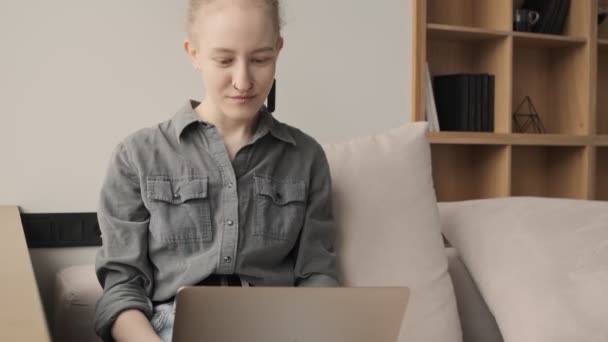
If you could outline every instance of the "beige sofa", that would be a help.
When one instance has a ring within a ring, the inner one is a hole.
[[[334,208],[338,230],[336,250],[342,286],[409,286],[413,293],[403,322],[399,342],[438,341],[446,342],[593,341],[608,341],[608,297],[605,290],[608,286],[608,202],[538,198],[503,198],[437,204],[432,182],[430,150],[424,124],[410,124],[384,133],[339,144],[324,145],[332,173]],[[56,273],[53,294],[51,329],[56,341],[94,341],[93,322],[94,304],[102,291],[94,275],[93,256],[89,260],[78,260],[85,265],[66,267]],[[442,232],[452,247],[444,247]]]
[[[341,284],[345,286],[408,286],[411,290],[410,304],[402,325],[400,341],[432,341],[459,342],[464,338],[467,342],[486,341],[492,342],[501,340],[496,326],[465,267],[460,261],[454,249],[445,249],[441,235],[438,209],[432,184],[430,150],[426,137],[426,124],[411,124],[377,135],[353,140],[345,143],[324,145],[332,173],[334,208],[338,230],[336,247]],[[94,305],[101,291],[96,281],[93,267],[91,263],[64,269],[57,273],[54,291],[54,311],[52,329],[57,341],[81,341],[94,339],[92,324]]]

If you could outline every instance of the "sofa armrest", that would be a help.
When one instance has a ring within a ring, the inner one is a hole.
[[[90,341],[101,341],[95,333],[93,324],[96,302],[101,296],[103,291],[96,277],[93,264],[88,264],[68,267],[58,272],[55,280],[54,303],[55,313],[53,329],[53,341],[73,342]]]

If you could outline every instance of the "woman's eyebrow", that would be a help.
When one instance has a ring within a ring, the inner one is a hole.
[[[265,48],[260,48],[253,51],[253,53],[268,52],[274,52],[274,48],[272,47],[263,47]]]
[[[214,53],[235,53],[235,51],[227,48],[215,48],[211,50]],[[269,52],[274,52],[274,48],[272,47],[262,47],[264,48],[259,48],[252,51],[252,53]]]

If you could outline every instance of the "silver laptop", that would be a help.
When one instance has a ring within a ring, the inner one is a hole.
[[[242,342],[247,341],[284,342],[396,342],[409,298],[409,289],[404,287],[352,288],[254,287],[213,287],[185,287],[180,289],[176,297],[173,342]]]

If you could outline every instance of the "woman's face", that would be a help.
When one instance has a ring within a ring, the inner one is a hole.
[[[235,120],[245,120],[253,118],[263,104],[270,91],[275,74],[276,62],[283,42],[273,25],[272,19],[263,4],[259,4],[255,1],[215,1],[201,7],[194,29],[195,42],[185,40],[185,48],[195,68],[201,71],[206,90],[204,102],[206,110],[211,110]]]

